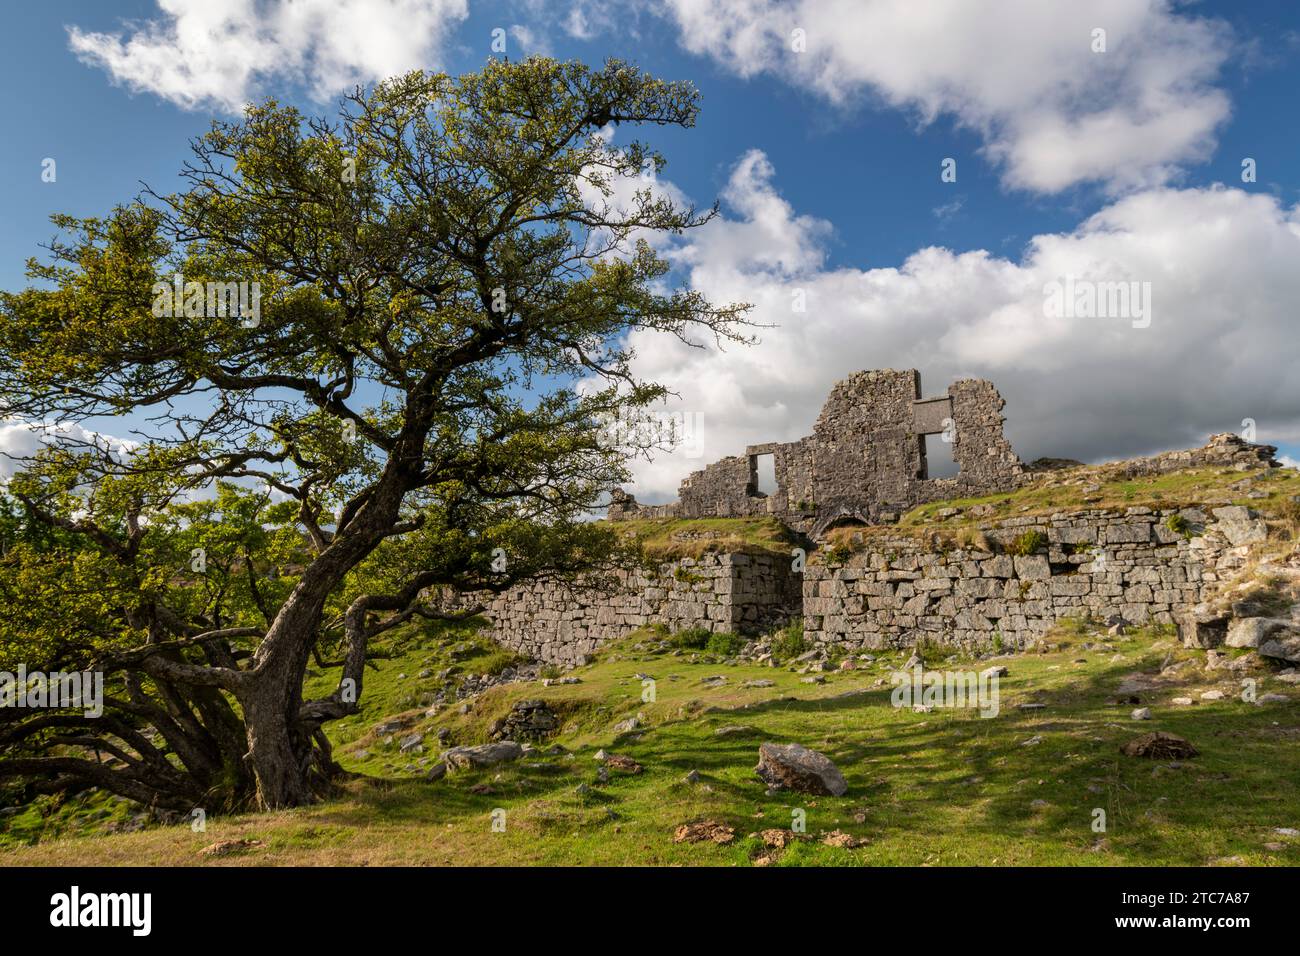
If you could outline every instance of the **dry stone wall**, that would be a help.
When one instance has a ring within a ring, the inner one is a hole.
[[[580,664],[601,645],[646,625],[661,622],[674,631],[700,626],[714,632],[757,633],[788,620],[797,611],[801,598],[799,577],[791,572],[791,558],[767,553],[707,553],[701,557],[666,562],[653,569],[617,569],[604,575],[599,587],[538,580],[520,585],[488,601],[484,614],[492,623],[491,637],[503,646],[533,659],[564,666]]]
[[[1087,615],[1137,624],[1172,622],[1205,600],[1211,589],[1247,562],[1249,549],[1267,536],[1266,524],[1246,507],[1092,510],[1010,519],[980,528],[989,547],[952,547],[931,537],[896,533],[869,537],[865,546],[838,563],[818,555],[797,575],[788,556],[776,554],[712,554],[664,563],[653,569],[619,570],[606,575],[601,587],[534,580],[491,599],[486,609],[495,641],[530,658],[564,666],[582,663],[603,644],[649,624],[663,623],[673,631],[699,626],[714,632],[761,633],[802,613],[807,641],[851,648],[909,647],[922,637],[974,648],[1024,648],[1064,617]],[[1042,542],[1030,554],[1015,554],[1027,534]]]
[[[1089,615],[1103,619],[1116,618],[1135,624],[1172,623],[1180,612],[1203,601],[1209,589],[1244,562],[1248,547],[1266,536],[1265,524],[1246,508],[1155,510],[1138,506],[1121,511],[1096,510],[1012,519],[981,528],[991,548],[952,547],[900,534],[869,538],[869,545],[840,563],[814,562],[805,571],[803,608],[805,637],[816,644],[874,648],[912,645],[921,636],[970,647],[1024,648],[1063,617]],[[1031,554],[1017,555],[1006,551],[1036,538],[1042,542]]]

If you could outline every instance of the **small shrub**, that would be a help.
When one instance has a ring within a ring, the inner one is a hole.
[[[738,634],[727,632],[718,632],[709,636],[704,649],[709,653],[727,657],[736,656],[744,646],[746,642],[744,638]]]
[[[848,561],[852,553],[850,549],[846,544],[838,543],[831,546],[827,551],[827,562],[830,564],[843,565]]]
[[[707,645],[712,635],[707,629],[697,626],[693,626],[678,631],[669,638],[669,643],[676,648],[696,650],[703,650]]]
[[[475,669],[484,674],[495,676],[503,671],[508,667],[516,666],[523,662],[524,658],[508,650],[501,649],[492,652],[473,662]]]
[[[976,550],[994,553],[995,549],[993,543],[981,529],[973,527],[968,527],[960,530],[957,534],[956,542],[959,547],[969,550]]]
[[[1287,522],[1294,528],[1300,525],[1300,496],[1293,496],[1275,505],[1275,515],[1281,520]]]
[[[1190,539],[1192,535],[1191,526],[1186,517],[1179,513],[1176,513],[1169,516],[1166,520],[1165,524],[1168,530],[1185,538]]]
[[[807,650],[803,629],[802,619],[794,619],[784,628],[775,634],[771,642],[771,651],[773,659],[779,664],[798,656]]]
[[[1007,552],[1016,556],[1028,556],[1047,546],[1048,540],[1046,536],[1040,529],[1030,529],[1021,534],[1007,547]]]

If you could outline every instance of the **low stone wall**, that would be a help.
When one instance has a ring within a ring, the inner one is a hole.
[[[943,530],[919,535],[897,531],[867,537],[863,548],[837,564],[824,551],[813,556],[801,575],[792,571],[790,557],[778,554],[715,553],[661,564],[653,569],[623,569],[607,573],[602,587],[535,580],[490,599],[485,612],[497,643],[533,659],[565,666],[581,663],[602,644],[648,624],[663,623],[673,631],[700,626],[714,632],[761,633],[802,613],[806,639],[815,644],[868,648],[909,646],[922,636],[974,648],[1024,648],[1063,617],[1089,615],[1135,623],[1168,623],[1205,600],[1211,588],[1245,563],[1250,547],[1266,538],[1265,523],[1246,507],[1092,510],[1010,519],[978,526],[989,548],[949,546]],[[1031,531],[1041,536],[1041,545],[1026,555],[1011,553]]]
[[[565,666],[580,663],[604,643],[651,623],[663,622],[673,631],[702,626],[713,632],[756,633],[779,624],[798,612],[801,581],[790,571],[791,559],[782,555],[729,553],[666,562],[653,569],[620,569],[607,573],[604,588],[539,580],[521,585],[491,599],[484,613],[492,623],[491,637],[503,646],[534,659]]]
[[[992,547],[947,549],[940,543],[902,534],[868,538],[866,546],[841,564],[813,561],[805,571],[803,612],[805,637],[814,643],[873,648],[911,645],[921,636],[971,647],[1023,648],[1065,616],[1121,617],[1130,623],[1171,623],[1179,612],[1202,601],[1211,586],[1245,561],[1247,546],[1266,537],[1266,526],[1245,508],[1157,510],[1137,506],[1121,512],[1097,510],[1012,519],[979,528]],[[1045,543],[1029,555],[1003,553],[1025,534],[1038,531]]]

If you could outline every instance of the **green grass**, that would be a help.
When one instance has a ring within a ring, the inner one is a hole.
[[[611,522],[610,527],[626,539],[639,543],[647,556],[662,560],[670,560],[685,557],[698,557],[710,552],[764,552],[788,554],[793,544],[789,531],[773,517],[753,517],[749,518],[653,518]]]
[[[791,669],[712,663],[689,651],[663,651],[651,633],[635,634],[607,650],[573,685],[512,684],[483,693],[463,715],[453,706],[419,723],[420,730],[448,729],[453,743],[482,742],[492,720],[521,698],[545,698],[563,717],[562,743],[571,756],[531,756],[512,764],[428,783],[400,770],[408,758],[383,750],[361,759],[374,722],[409,707],[412,676],[441,651],[413,645],[368,676],[363,715],[331,726],[343,765],[368,776],[350,781],[337,799],[301,810],[210,819],[205,834],[180,825],[102,837],[74,833],[0,851],[0,864],[472,864],[747,865],[765,852],[751,832],[790,826],[793,810],[805,812],[809,835],[838,828],[869,842],[851,851],[808,841],[782,851],[776,865],[1199,865],[1234,857],[1247,865],[1300,864],[1300,840],[1274,834],[1274,827],[1300,827],[1300,717],[1294,689],[1261,672],[1259,691],[1290,694],[1290,704],[1249,705],[1235,698],[1236,682],[1223,671],[1205,672],[1201,652],[1183,650],[1158,629],[1119,639],[1097,635],[1085,622],[1071,622],[1043,643],[1053,651],[1008,657],[999,716],[983,720],[972,711],[915,712],[891,707],[888,674],[906,655],[892,650],[856,670],[828,673],[826,685],[808,685]],[[762,740],[797,741],[828,754],[842,770],[850,788],[843,798],[767,794],[752,772]],[[1191,661],[1173,682],[1142,698],[1155,719],[1137,723],[1108,699],[1127,674],[1157,669],[1166,657]],[[1120,756],[1120,744],[1150,729],[1171,731],[1192,740],[1202,755],[1175,765]],[[728,846],[674,844],[677,824],[713,818],[736,827],[737,840]],[[597,784],[594,754],[600,747],[635,758],[646,772]],[[208,862],[196,853],[209,842],[245,837],[266,845],[241,855]],[[1226,700],[1178,708],[1169,700],[1215,687],[1229,692]],[[932,649],[934,668],[987,667]],[[632,734],[615,734],[613,724],[639,713],[645,724]],[[1107,833],[1092,832],[1094,807],[1107,811]],[[644,701],[641,672],[655,678],[655,700]],[[505,809],[506,832],[493,832],[491,814]],[[760,677],[776,682],[769,689],[741,686]],[[747,732],[716,736],[723,726],[746,726]],[[1017,710],[1025,701],[1047,704],[1041,711]],[[692,769],[702,775],[699,784],[682,782]],[[703,681],[718,674],[728,679],[716,688]]]
[[[1230,504],[1249,506],[1276,523],[1293,527],[1300,516],[1295,499],[1300,493],[1300,470],[1288,468],[1260,469],[1244,472],[1221,468],[1199,468],[1137,478],[1122,477],[1113,466],[1088,466],[1047,473],[1037,481],[1014,492],[932,502],[907,511],[896,525],[833,529],[827,536],[827,548],[855,550],[865,546],[872,537],[906,532],[950,534],[954,546],[969,546],[979,526],[1013,518],[1092,509],[1117,510],[1139,506],[1165,510],[1194,506],[1208,510]],[[1170,529],[1186,534],[1186,522],[1177,522]],[[1264,491],[1266,497],[1248,498],[1250,490]],[[1249,479],[1249,488],[1231,487]],[[956,514],[940,516],[947,509],[956,509]]]
[[[1137,478],[1117,477],[1102,465],[1049,473],[1040,481],[1011,493],[930,503],[909,511],[898,523],[905,527],[940,523],[958,527],[977,519],[967,513],[972,506],[987,505],[994,507],[993,518],[1048,513],[1061,510],[1096,508],[1108,509],[1138,506],[1168,509],[1191,506],[1219,507],[1225,504],[1243,504],[1266,514],[1283,512],[1300,491],[1300,470],[1285,468],[1244,472],[1221,468],[1199,468]],[[1268,493],[1266,498],[1248,498],[1246,491],[1231,488],[1246,478],[1253,478],[1252,487]],[[939,521],[938,512],[947,508],[960,508],[964,513]],[[1204,503],[1215,496],[1224,500],[1211,506]]]

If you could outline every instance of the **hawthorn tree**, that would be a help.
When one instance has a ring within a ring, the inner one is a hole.
[[[627,333],[653,329],[685,340],[744,340],[744,305],[714,306],[693,290],[678,288],[647,237],[696,227],[712,217],[655,194],[644,176],[663,167],[662,155],[637,141],[610,145],[610,125],[693,126],[699,105],[695,90],[612,60],[600,68],[537,58],[457,77],[414,72],[345,97],[337,119],[309,119],[273,101],[248,108],[239,122],[217,122],[193,147],[176,194],[150,191],[101,218],[54,217],[62,232],[45,261],[28,263],[34,286],[0,297],[0,414],[46,426],[44,445],[12,478],[0,588],[12,612],[0,625],[0,664],[103,670],[109,677],[104,717],[93,721],[71,711],[0,711],[0,774],[47,788],[96,785],[160,807],[293,806],[321,798],[337,772],[322,725],[357,710],[370,640],[412,617],[461,618],[479,610],[463,596],[502,590],[525,576],[586,573],[610,560],[612,536],[584,518],[625,475],[629,441],[604,427],[662,399],[664,388],[633,375]],[[304,700],[302,680],[312,658],[341,672],[329,696]],[[103,437],[130,415],[130,439]]]

